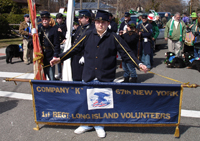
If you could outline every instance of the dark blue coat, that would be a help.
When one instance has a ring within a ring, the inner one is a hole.
[[[43,51],[44,57],[43,62],[45,66],[50,64],[50,59],[51,61],[53,57],[58,57],[58,54],[60,54],[60,48],[59,35],[57,30],[56,29],[56,28],[49,26],[48,28],[44,28],[42,25],[38,30],[39,38],[41,46]],[[46,34],[53,45],[54,47],[54,51],[53,48],[44,35],[44,31],[45,33]]]
[[[122,39],[126,40],[125,41],[133,52],[134,52],[135,56],[137,56],[137,45],[139,40],[139,36],[136,32],[132,31],[130,31],[126,33],[121,35]]]
[[[81,52],[75,55],[71,58],[71,62],[72,74],[72,79],[75,81],[82,81],[82,75],[84,64],[79,64],[79,62],[80,58],[84,55],[84,51]],[[73,46],[74,46],[76,42],[81,36],[83,34],[87,31],[91,30],[95,27],[90,24],[87,25],[83,26],[79,26],[76,31],[73,37],[72,36],[72,40]]]
[[[80,43],[77,43],[77,46],[75,46],[70,49],[66,52],[59,55],[61,58],[61,60],[69,58],[78,53],[84,50],[84,55],[85,61],[83,73],[82,78],[85,82],[88,82],[96,78],[101,82],[111,82],[115,79],[116,65],[116,59],[117,51],[118,51],[123,59],[124,60],[128,62],[132,62],[133,63],[127,54],[128,52],[134,61],[135,60],[136,64],[137,64],[141,63],[139,61],[123,39],[119,36],[109,30],[104,34],[102,38],[98,35],[96,29],[92,29],[94,30],[86,32],[80,39],[79,38]],[[120,42],[124,49],[120,46],[120,45],[116,40],[116,39]],[[126,49],[127,53],[123,50]]]
[[[144,54],[146,55],[147,54],[151,54],[151,45],[153,32],[153,28],[152,25],[147,22],[145,23],[144,23],[139,24],[137,28],[139,31],[140,32],[142,32],[141,37],[140,47],[140,51],[144,50]],[[148,42],[144,42],[144,38],[148,38]],[[148,30],[148,33],[142,25],[143,24],[145,27],[146,25],[146,29]]]
[[[119,28],[119,31],[124,29],[124,26],[127,25],[127,24],[129,21],[126,22],[125,19],[121,24]]]
[[[113,20],[111,20],[110,22],[111,30],[110,28],[111,31],[116,33],[118,28],[118,27],[117,23]]]
[[[59,40],[61,44],[63,40],[66,39],[65,37],[67,29],[66,27],[66,23],[64,22],[60,24],[56,23],[57,24],[53,27],[56,28],[58,31],[58,28],[61,28],[62,32],[58,32],[59,34]]]

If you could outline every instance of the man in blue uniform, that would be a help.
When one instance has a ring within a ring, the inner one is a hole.
[[[124,30],[126,30],[128,22],[131,21],[130,13],[129,12],[125,12],[124,16],[124,20],[121,24],[119,30],[119,32],[124,32]]]
[[[56,23],[55,27],[59,34],[59,39],[61,52],[60,52],[61,54],[64,49],[64,44],[66,40],[65,35],[66,35],[67,27],[66,29],[66,24],[63,20],[63,14],[59,13],[56,15]],[[58,68],[58,75],[54,77],[58,80],[62,78],[62,67],[60,62],[57,66]]]
[[[117,23],[116,23],[114,18],[113,17],[112,13],[111,12],[109,16],[110,24],[108,27],[111,31],[116,33],[117,31],[118,27]]]
[[[147,15],[143,15],[142,18],[142,23],[138,25],[137,29],[139,30],[139,34],[141,39],[139,50],[141,51],[141,60],[147,67],[149,71],[151,68],[150,57],[151,53],[151,49],[152,35],[153,34],[152,25],[148,23]]]
[[[98,11],[95,20],[95,27],[94,29],[89,31],[82,35],[78,41],[77,40],[76,45],[71,48],[66,52],[62,54],[59,55],[59,58],[53,58],[50,62],[51,66],[53,66],[60,61],[64,60],[84,50],[84,55],[85,61],[83,73],[82,78],[82,80],[86,82],[93,81],[107,82],[111,82],[115,79],[116,65],[116,59],[117,51],[118,51],[123,59],[128,62],[131,62],[141,69],[145,72],[147,71],[147,67],[140,62],[135,56],[134,54],[123,39],[115,34],[116,33],[109,31],[111,30],[107,30],[109,24],[109,13],[105,11],[99,10]],[[80,134],[92,129],[93,127],[85,126],[81,126],[74,131],[76,134]],[[95,129],[97,133],[98,137],[105,137],[105,132],[102,126],[94,126]]]
[[[85,10],[80,10],[79,13],[79,18],[78,18],[80,25],[77,29],[73,37],[72,38],[72,42],[74,47],[76,41],[87,31],[91,30],[95,27],[91,25],[91,14],[89,10],[83,9]],[[78,54],[74,55],[71,59],[72,75],[73,82],[74,81],[82,81],[82,75],[84,64],[84,59],[83,54],[84,56],[84,51],[83,51]]]
[[[38,31],[40,43],[43,51],[44,57],[43,61],[44,65],[44,73],[48,76],[49,80],[55,80],[55,76],[54,78],[55,72],[55,67],[45,67],[45,66],[49,65],[50,60],[54,57],[58,57],[58,54],[60,54],[60,48],[59,35],[57,30],[55,29],[57,28],[52,27],[49,25],[50,17],[50,13],[46,11],[44,11],[39,15],[41,15],[42,23],[43,24],[39,27]]]

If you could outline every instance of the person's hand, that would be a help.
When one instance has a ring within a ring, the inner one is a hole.
[[[141,71],[145,72],[146,73],[149,69],[145,66],[147,65],[145,65],[141,63],[139,66]]]
[[[32,36],[32,33],[28,33],[29,36]]]
[[[62,32],[61,28],[58,28],[58,31],[61,32]]]
[[[51,67],[52,67],[60,62],[60,57],[56,58],[57,57],[53,57],[53,58],[50,62]]]
[[[84,64],[84,58],[83,55],[79,61],[79,64]]]
[[[153,42],[155,39],[156,38],[152,38]]]
[[[168,39],[166,36],[165,38],[166,42]]]

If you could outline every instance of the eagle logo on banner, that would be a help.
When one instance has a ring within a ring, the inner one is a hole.
[[[92,89],[87,89],[87,98],[88,110],[101,109],[109,109],[114,108],[113,96],[113,92],[111,88],[96,88]]]

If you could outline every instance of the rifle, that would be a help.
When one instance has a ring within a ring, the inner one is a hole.
[[[141,35],[139,35],[139,40],[138,47],[137,58],[140,59],[140,45]]]

